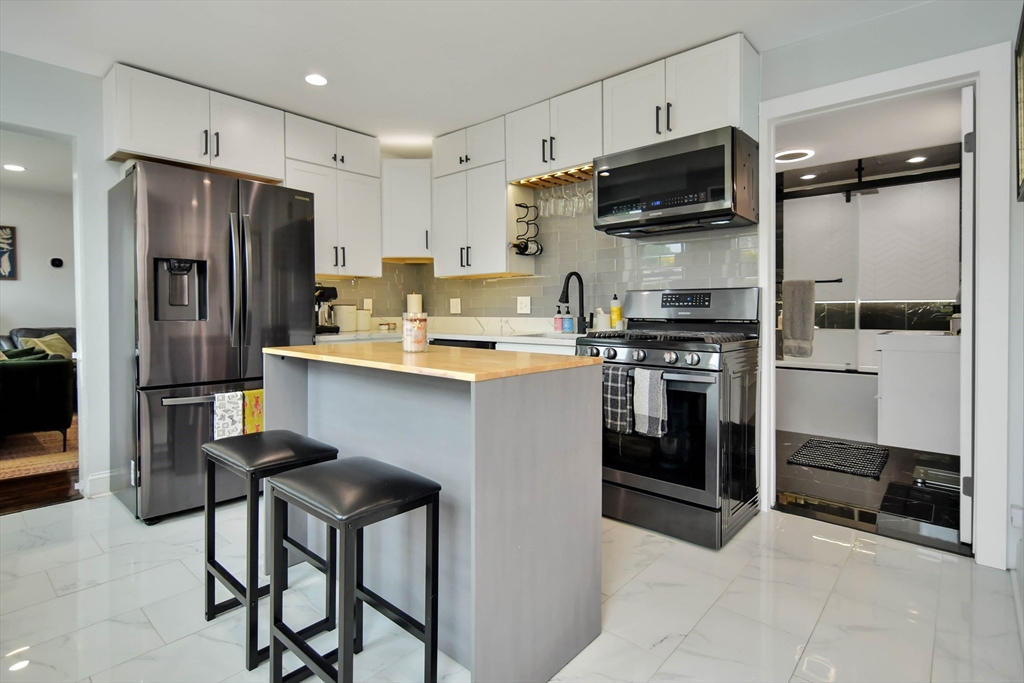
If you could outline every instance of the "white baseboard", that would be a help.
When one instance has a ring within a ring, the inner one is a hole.
[[[110,487],[111,471],[107,471],[91,474],[86,481],[86,486],[83,492],[86,497],[91,498],[96,497],[110,493]]]
[[[1015,611],[1017,619],[1018,633],[1021,643],[1022,649],[1024,649],[1024,595],[1022,595],[1024,579],[1024,540],[1017,542],[1016,553],[1016,567],[1010,570],[1010,574]]]

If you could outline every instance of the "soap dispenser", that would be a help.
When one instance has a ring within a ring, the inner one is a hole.
[[[575,320],[572,316],[570,308],[567,304],[566,308],[566,312],[562,319],[562,327],[561,331],[564,333],[573,333],[574,331]]]
[[[553,320],[553,328],[554,332],[559,333],[562,331],[563,317],[560,306],[556,306],[556,313]]]

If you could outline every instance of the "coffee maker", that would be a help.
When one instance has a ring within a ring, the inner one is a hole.
[[[333,334],[339,332],[339,326],[334,324],[331,303],[338,298],[337,287],[329,287],[317,284],[315,288],[316,323],[315,334]]]

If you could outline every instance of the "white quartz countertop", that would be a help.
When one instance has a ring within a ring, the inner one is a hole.
[[[875,336],[875,349],[879,351],[897,351],[943,353],[960,353],[960,337],[947,332],[913,331],[886,331]]]
[[[574,346],[577,338],[584,335],[561,333],[526,333],[522,332],[499,334],[448,333],[443,332],[433,333],[428,333],[428,339],[445,339],[465,341],[500,342],[523,344]],[[351,341],[398,341],[402,338],[400,332],[365,332],[360,332],[337,334],[324,334],[316,336],[316,343],[331,343]]]

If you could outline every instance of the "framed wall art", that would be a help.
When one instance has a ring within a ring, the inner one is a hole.
[[[16,242],[16,232],[14,226],[0,226],[0,280],[17,280]]]

